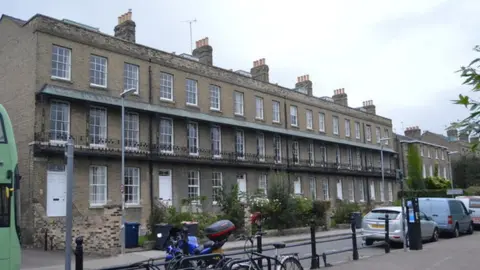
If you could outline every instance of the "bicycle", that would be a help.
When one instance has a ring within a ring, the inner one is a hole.
[[[227,263],[228,264],[234,264],[231,270],[263,270],[263,267],[259,266],[259,261],[266,259],[270,266],[272,260],[273,261],[275,270],[304,270],[298,258],[298,254],[296,253],[279,255],[278,250],[286,247],[286,244],[281,242],[272,244],[275,249],[275,255],[271,256],[259,253],[254,251],[253,246],[253,238],[262,237],[260,236],[266,233],[257,232],[254,236],[249,236],[243,235],[239,240],[243,239],[247,240],[245,242],[244,249],[248,256],[249,262],[235,264],[234,260]],[[247,243],[250,242],[251,246],[249,252],[247,249]],[[292,268],[288,268],[289,264],[293,266]]]

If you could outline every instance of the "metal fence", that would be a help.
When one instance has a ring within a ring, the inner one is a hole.
[[[277,249],[280,257],[287,255],[292,256],[301,261],[308,260],[310,269],[332,266],[328,261],[328,257],[332,255],[351,252],[353,260],[359,260],[359,250],[369,248],[384,246],[385,253],[390,253],[389,219],[387,214],[385,217],[385,230],[375,234],[384,235],[384,241],[380,241],[372,245],[359,247],[358,242],[358,238],[364,238],[372,235],[356,232],[361,226],[361,222],[352,217],[351,228],[351,233],[345,233],[329,236],[316,236],[316,228],[313,220],[310,229],[310,240],[298,243],[285,244],[281,243],[262,245],[262,234],[256,235],[256,247],[252,249],[234,252],[226,252],[222,254],[194,255],[186,255],[177,260],[166,262],[164,258],[152,259],[127,265],[102,268],[98,270],[140,270],[144,269],[151,270],[163,269],[167,270],[192,269],[199,269],[203,267],[197,265],[197,262],[208,260],[215,260],[217,263],[211,269],[233,270],[240,269],[246,269],[249,264],[256,263],[254,269],[261,269],[266,267],[270,270],[281,262],[273,256],[269,256],[263,253],[265,252]],[[351,246],[338,250],[332,250],[323,252],[319,254],[317,251],[317,244],[334,242],[343,240],[351,240]],[[75,252],[75,262],[76,270],[83,270],[83,241],[76,241],[77,245]],[[307,255],[299,255],[291,252],[283,254],[281,249],[288,248],[290,249],[303,246],[310,246],[310,253]],[[234,258],[239,255],[248,255],[248,258]],[[362,218],[357,213],[358,218]]]

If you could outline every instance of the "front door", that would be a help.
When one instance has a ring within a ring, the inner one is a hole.
[[[66,216],[66,171],[47,171],[47,216],[52,217],[62,217]]]
[[[160,201],[169,206],[173,205],[172,204],[172,175],[171,170],[160,170],[159,173],[159,183],[158,181],[159,187],[159,192],[158,196]]]
[[[241,201],[244,202],[246,201],[245,195],[247,191],[246,174],[237,174],[237,182],[239,194],[240,197],[241,195]]]

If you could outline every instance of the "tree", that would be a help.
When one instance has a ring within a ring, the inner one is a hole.
[[[409,144],[407,153],[408,171],[407,184],[410,189],[416,190],[420,189],[424,189],[423,177],[422,166],[422,160],[417,147],[413,144]]]
[[[462,156],[461,158],[452,162],[452,168],[453,182],[456,187],[463,188],[467,188],[471,186],[480,186],[480,167],[477,165],[480,164],[480,159],[476,157],[472,156]]]
[[[480,134],[480,103],[477,99],[470,96],[459,94],[459,98],[453,102],[456,104],[459,104],[465,106],[465,108],[469,109],[469,116],[462,120],[457,122],[452,123],[451,127],[459,129],[459,132],[464,132],[470,135],[477,136]],[[476,94],[480,91],[480,74],[477,72],[480,67],[480,58],[476,58],[467,66],[462,66],[460,70],[461,76],[464,80],[463,84],[468,85],[472,88],[471,91]],[[472,144],[472,150],[475,151],[478,146],[478,142]],[[478,45],[474,47],[474,51],[480,52],[480,46]]]
[[[438,162],[435,161],[434,168],[434,175],[432,176],[436,177],[440,176],[438,175],[439,171],[439,167]]]

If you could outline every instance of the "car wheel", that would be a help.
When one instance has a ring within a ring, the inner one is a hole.
[[[433,234],[431,240],[433,242],[434,242],[438,241],[439,237],[439,233],[437,228],[435,228],[433,232]]]
[[[365,245],[368,246],[369,246],[373,245],[374,241],[371,239],[366,239],[365,241]]]
[[[458,224],[456,224],[453,232],[453,237],[456,238],[460,236],[459,227],[458,229]]]
[[[474,233],[474,228],[472,223],[470,223],[469,228],[468,227],[467,233],[471,235],[472,234]]]

